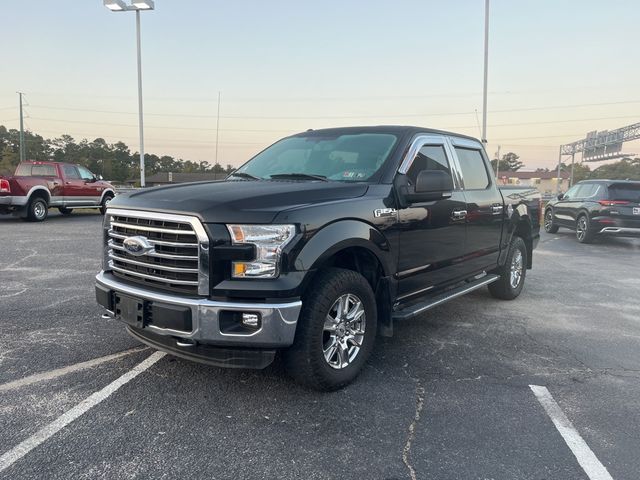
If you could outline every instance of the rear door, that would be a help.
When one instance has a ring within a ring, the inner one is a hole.
[[[438,170],[445,171],[451,175],[454,181],[454,189],[449,197],[434,201],[415,203],[398,211],[399,247],[398,265],[399,293],[398,300],[410,300],[428,292],[438,286],[455,280],[464,274],[460,260],[464,254],[466,230],[464,219],[465,201],[452,165],[451,152],[445,137],[436,135],[422,135],[415,139],[398,173],[406,175],[409,183],[414,185],[421,170]]]
[[[491,269],[497,266],[500,249],[502,230],[504,222],[503,199],[491,172],[490,165],[483,148],[479,142],[450,136],[451,143],[462,177],[466,207],[466,216],[467,236],[464,261],[469,274]]]

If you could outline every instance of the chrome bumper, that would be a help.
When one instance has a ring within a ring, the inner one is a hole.
[[[616,234],[624,236],[640,236],[640,228],[618,227],[606,227],[601,229],[598,233],[603,234]]]
[[[9,206],[13,205],[12,200],[13,202],[13,196],[9,195],[11,196],[0,196],[0,205],[5,206]]]
[[[96,276],[96,284],[112,291],[148,301],[183,307],[188,307],[191,311],[192,331],[185,331],[162,328],[149,324],[143,329],[155,334],[170,336],[211,345],[265,348],[289,347],[293,342],[302,302],[273,303],[222,302],[199,298],[191,298],[168,293],[161,293],[125,284],[111,274],[103,271]],[[249,334],[230,334],[221,332],[219,324],[219,315],[221,311],[247,311],[260,313],[262,323],[260,329]]]

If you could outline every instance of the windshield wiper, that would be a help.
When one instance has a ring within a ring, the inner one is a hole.
[[[326,177],[321,175],[310,174],[297,172],[293,172],[291,173],[283,173],[270,175],[270,178],[275,179],[305,179],[318,180],[327,182],[328,181]]]
[[[240,178],[250,179],[253,180],[261,180],[261,178],[247,173],[245,172],[233,172],[227,177],[229,178],[234,176]]]

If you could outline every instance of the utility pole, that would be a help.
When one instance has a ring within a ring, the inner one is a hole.
[[[140,16],[140,10],[136,9],[136,29],[137,51],[137,66],[138,88],[139,131],[140,155],[140,177],[141,187],[145,188],[145,163],[144,140],[143,115],[142,83],[141,54]]]
[[[219,133],[220,111],[220,107],[221,93],[219,90],[218,95],[217,112],[216,133],[215,162],[217,165],[218,161],[218,147]]]
[[[489,6],[490,0],[485,0],[485,20],[484,43],[484,72],[483,95],[483,112],[482,135],[481,141],[485,144],[487,143],[487,95],[488,73],[488,53],[489,31]]]
[[[561,191],[561,170],[562,150],[562,146],[560,146],[559,150],[559,154],[557,170],[557,193],[558,195]]]
[[[23,109],[23,102],[22,98],[23,96],[23,92],[16,92],[19,96],[19,107],[20,125],[19,146],[19,150],[20,162],[25,162],[26,160],[25,144],[24,137],[24,132]]]

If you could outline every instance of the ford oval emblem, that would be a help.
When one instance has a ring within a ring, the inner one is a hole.
[[[149,253],[153,251],[154,247],[150,244],[147,238],[143,236],[131,236],[133,237],[128,237],[123,240],[123,247],[126,252],[134,256],[141,256]]]

